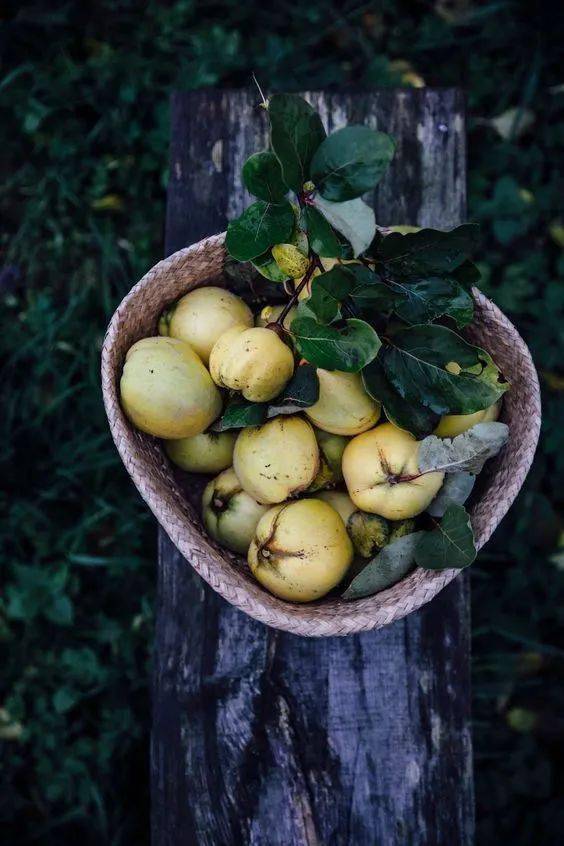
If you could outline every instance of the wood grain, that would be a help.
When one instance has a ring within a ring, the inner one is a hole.
[[[159,537],[158,601],[153,683],[152,786],[152,834],[154,846],[252,844],[258,846],[375,846],[467,846],[473,839],[473,798],[469,676],[469,607],[467,578],[459,578],[426,608],[380,631],[345,638],[305,639],[268,629],[227,604],[199,579],[161,530]],[[385,91],[362,94],[308,94],[331,130],[347,122],[361,122],[391,132],[398,144],[395,162],[373,198],[378,224],[409,223],[449,227],[465,218],[465,156],[464,105],[458,91]],[[250,202],[239,180],[242,163],[249,154],[266,146],[266,122],[253,91],[209,91],[177,94],[172,101],[171,173],[167,214],[167,254],[221,229]]]

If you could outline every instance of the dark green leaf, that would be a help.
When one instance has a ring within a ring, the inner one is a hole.
[[[351,244],[343,235],[342,233],[335,229],[335,233],[337,237],[339,244],[340,252],[338,258],[342,260],[346,260],[349,261],[355,258]]]
[[[374,211],[360,199],[337,203],[331,202],[316,194],[312,202],[334,229],[341,233],[351,245],[354,258],[360,255],[372,242],[376,229]]]
[[[402,397],[410,403],[421,404],[438,414],[469,414],[486,408],[496,402],[508,387],[508,383],[500,381],[501,374],[489,355],[483,350],[468,343],[458,335],[445,327],[437,325],[419,325],[397,332],[383,349],[380,359],[388,380]],[[454,362],[460,366],[461,372],[457,375],[446,370],[446,365]]]
[[[433,276],[426,278],[408,282],[395,281],[392,285],[393,290],[401,295],[395,309],[399,317],[408,323],[413,324],[429,322],[443,315],[451,317],[460,328],[469,324],[473,320],[474,301],[470,294],[455,281],[444,277]]]
[[[474,286],[478,286],[481,277],[481,273],[478,267],[470,260],[466,260],[450,274],[453,278],[467,290],[469,290]]]
[[[378,356],[363,369],[362,377],[365,388],[372,397],[381,402],[388,419],[397,426],[409,432],[418,438],[422,438],[430,434],[436,427],[440,419],[440,415],[433,412],[421,404],[408,402],[401,397],[387,379]]]
[[[331,270],[313,278],[311,284],[311,294],[309,298],[301,303],[299,307],[301,309],[303,305],[309,314],[314,316],[320,323],[330,323],[340,315],[341,304],[351,290],[353,280],[344,267],[336,266]]]
[[[341,257],[341,247],[337,237],[331,226],[322,214],[317,209],[310,205],[306,205],[303,211],[303,219],[305,228],[308,234],[311,249],[318,255],[327,258]]]
[[[226,246],[229,253],[239,261],[247,261],[256,258],[264,253],[275,244],[286,242],[290,237],[294,228],[295,218],[291,204],[286,201],[280,204],[272,204],[259,200],[246,209],[240,217],[230,222],[227,229]]]
[[[359,284],[354,287],[350,293],[349,297],[354,306],[356,311],[364,318],[368,320],[374,319],[379,315],[387,315],[391,313],[398,299],[389,286],[385,284],[380,280],[376,279],[375,283],[367,285]]]
[[[338,370],[348,372],[358,372],[377,355],[381,342],[373,328],[363,320],[351,319],[346,321],[344,328],[340,329],[318,323],[313,317],[296,317],[292,323],[291,330],[294,337],[296,346],[301,356],[314,365],[329,370]]]
[[[288,189],[283,180],[280,164],[275,154],[269,151],[263,151],[250,156],[245,163],[242,170],[243,182],[250,193],[262,200],[272,203],[279,203],[283,201]]]
[[[417,232],[404,235],[393,233],[387,236],[381,241],[379,249],[380,256],[394,272],[407,276],[419,275],[431,273],[450,273],[464,263],[470,254],[476,249],[479,238],[479,227],[474,224],[465,224],[447,232],[430,229],[423,229]]]
[[[404,577],[414,564],[415,552],[418,544],[426,533],[419,531],[404,536],[392,542],[383,548],[361,571],[352,581],[343,594],[343,598],[348,600],[357,599],[372,595],[389,587]]]
[[[344,266],[347,272],[354,280],[354,284],[350,292],[349,297],[357,312],[368,320],[380,314],[389,314],[401,299],[401,295],[384,282],[379,275],[370,268],[361,264],[350,264]]]
[[[325,130],[318,114],[303,98],[292,94],[276,94],[269,99],[268,110],[271,126],[271,139],[272,147],[281,165],[284,181],[289,188],[296,192],[300,192],[305,181],[309,179],[310,164],[315,152],[326,136]]]
[[[316,368],[309,364],[302,364],[296,370],[292,378],[285,388],[282,394],[270,404],[267,414],[268,418],[283,414],[292,414],[315,404],[319,397],[319,381]]]
[[[432,570],[440,570],[453,568],[460,569],[470,565],[476,557],[474,538],[469,516],[465,509],[462,505],[451,504],[447,508],[442,518],[435,529],[428,532],[424,532],[415,549],[415,559],[418,566]]]
[[[311,162],[311,177],[322,196],[328,201],[339,202],[355,199],[373,188],[380,180],[393,158],[395,146],[392,138],[384,133],[374,131],[365,126],[347,126],[333,133],[320,144]]]
[[[235,397],[228,402],[223,414],[209,429],[214,432],[220,432],[232,429],[237,429],[262,424],[266,418],[268,408],[266,403],[255,403],[239,397]]]

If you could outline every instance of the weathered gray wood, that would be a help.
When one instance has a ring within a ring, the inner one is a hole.
[[[469,706],[469,611],[467,578],[459,578],[426,608],[383,630],[347,638],[309,640],[270,630],[228,605],[199,579],[161,531],[159,546],[158,602],[153,685],[152,790],[154,846],[254,844],[258,846],[467,846],[473,837],[473,797]],[[384,91],[362,94],[311,95],[330,129],[354,120],[390,131],[399,143],[396,160],[374,198],[378,222],[450,226],[463,219],[465,206],[464,110],[461,95],[454,90]],[[173,98],[171,165],[167,223],[167,253],[223,228],[228,218],[238,214],[248,201],[240,183],[240,168],[246,156],[265,145],[265,122],[254,91],[180,93]]]

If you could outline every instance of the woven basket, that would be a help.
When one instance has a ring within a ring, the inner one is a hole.
[[[102,352],[102,382],[104,401],[112,435],[123,461],[138,490],[175,545],[195,569],[223,598],[253,617],[271,626],[304,636],[344,635],[382,627],[416,610],[429,601],[458,574],[459,570],[431,571],[417,569],[394,586],[374,596],[350,602],[332,596],[307,605],[289,603],[272,596],[255,581],[243,559],[227,552],[206,535],[200,520],[198,505],[201,482],[194,476],[178,473],[168,461],[158,440],[136,430],[125,417],[120,406],[118,384],[126,352],[133,343],[146,336],[155,335],[158,316],[164,307],[194,288],[206,284],[223,285],[224,241],[223,233],[204,240],[161,261],[141,279],[119,305],[108,328]],[[502,418],[510,427],[510,441],[500,454],[485,466],[470,512],[478,548],[487,541],[512,504],[530,468],[539,435],[541,415],[538,379],[528,348],[512,324],[495,305],[474,288],[475,319],[466,337],[489,351],[512,386],[504,398]]]

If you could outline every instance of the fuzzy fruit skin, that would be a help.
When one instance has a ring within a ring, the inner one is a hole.
[[[212,348],[216,340],[226,331],[238,323],[250,328],[253,324],[253,316],[251,310],[242,299],[226,289],[212,286],[207,286],[195,289],[184,296],[165,314],[159,324],[159,330],[166,327],[168,335],[188,342],[207,366]]]
[[[232,467],[221,473],[205,487],[202,498],[202,512],[204,524],[209,534],[221,545],[235,552],[246,555],[260,519],[268,510],[268,506],[260,505],[243,490]]]
[[[307,270],[309,265],[309,260],[308,256],[300,251],[297,246],[290,244],[277,244],[272,247],[272,255],[276,263],[282,272],[287,276],[293,279],[303,277]]]
[[[277,320],[284,308],[284,305],[267,305],[262,309],[255,322],[257,327],[266,327],[268,324]],[[292,322],[296,315],[297,311],[297,307],[293,305],[290,309],[283,322],[283,327],[289,330]]]
[[[389,541],[390,531],[388,521],[375,514],[369,514],[358,510],[349,517],[346,528],[351,538],[356,553],[365,558],[370,558],[377,554]]]
[[[170,440],[165,443],[165,450],[172,462],[187,472],[204,473],[217,473],[231,467],[234,447],[237,434],[229,431],[217,433],[211,433],[205,432],[192,437],[175,440]]]
[[[336,486],[343,479],[342,470],[342,456],[349,439],[343,436],[335,435],[325,432],[319,429],[315,429],[315,435],[319,446],[320,458],[320,468],[308,491],[313,492]]]
[[[345,450],[343,457],[343,472],[349,495],[358,508],[369,513],[377,514],[389,520],[400,520],[416,516],[428,506],[442,485],[444,474],[437,472],[421,475],[412,481],[396,482],[393,476],[418,475],[418,456],[419,442],[410,434],[389,423],[385,423],[352,439]]]
[[[127,354],[120,382],[121,402],[125,414],[138,429],[164,439],[177,439],[201,434],[219,415],[222,408],[221,396],[200,359],[188,343],[168,337],[154,337],[140,340],[131,347]]]
[[[264,504],[275,504],[280,503],[295,494],[307,489],[315,477],[319,468],[319,452],[313,428],[303,418],[293,415],[276,417],[261,426],[249,427],[241,431],[235,445],[233,460],[234,469],[244,489],[257,501]]]
[[[342,481],[342,457],[345,449],[350,439],[348,437],[329,433],[320,429],[316,429],[315,433],[319,448],[333,473],[336,481]]]
[[[317,368],[320,387],[319,399],[315,404],[304,411],[316,427],[333,434],[350,436],[365,432],[376,424],[380,416],[381,406],[366,393],[359,374],[331,371]]]
[[[443,438],[447,437],[451,438],[463,433],[478,423],[490,422],[498,419],[501,407],[501,402],[499,401],[485,409],[472,414],[464,415],[447,415],[442,417],[438,425],[434,431],[434,434]]]
[[[292,376],[294,369],[294,357],[288,346],[270,329],[259,327],[248,328],[239,324],[225,332],[215,343],[210,356],[209,365],[212,378],[218,385],[240,391],[245,398],[254,402],[266,402],[278,395]]]
[[[348,570],[353,558],[353,547],[341,517],[330,505],[318,499],[305,499],[271,508],[259,521],[248,555],[248,563],[256,579],[273,594],[283,599],[296,602],[308,602],[322,597],[340,582]]]
[[[315,497],[329,504],[338,512],[346,526],[351,515],[357,511],[357,507],[350,498],[347,493],[340,491],[333,491],[327,490],[316,493]]]

